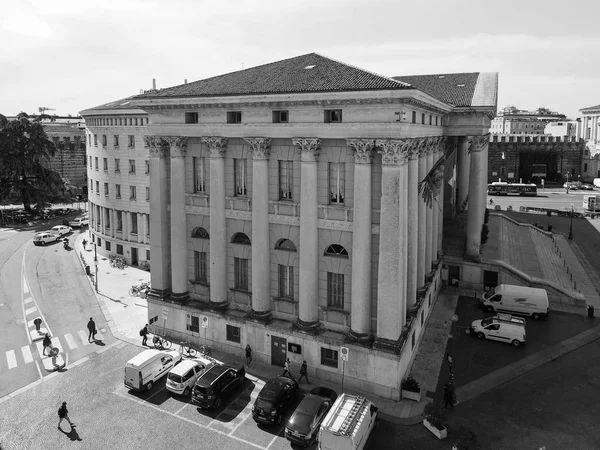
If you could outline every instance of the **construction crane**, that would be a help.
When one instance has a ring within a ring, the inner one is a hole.
[[[54,108],[44,107],[39,107],[38,110],[40,114],[45,114],[46,111],[51,110],[49,111],[53,111],[55,110]]]

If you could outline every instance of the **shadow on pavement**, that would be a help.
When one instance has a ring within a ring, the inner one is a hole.
[[[75,428],[71,427],[71,430],[68,432],[65,431],[60,428],[59,429],[60,431],[68,437],[69,437],[71,441],[82,441],[81,437],[80,437]]]

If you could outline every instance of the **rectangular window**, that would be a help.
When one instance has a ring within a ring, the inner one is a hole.
[[[587,172],[588,168],[587,170],[588,164],[586,163],[584,163],[584,172]]]
[[[438,126],[438,116],[436,116],[435,119],[435,125]]]
[[[149,174],[150,171],[150,167],[149,160],[145,160],[145,174]]]
[[[279,265],[279,297],[286,298],[294,298],[293,283],[294,279],[293,272],[294,267],[292,266]]]
[[[107,146],[107,137],[106,135],[102,135],[102,144],[103,148],[106,148]]]
[[[185,123],[188,124],[197,124],[198,122],[198,113],[196,112],[186,112],[185,115]]]
[[[232,342],[239,343],[241,342],[241,338],[240,327],[238,327],[231,325],[227,325],[226,328],[226,338],[227,340]]]
[[[278,110],[272,112],[272,119],[273,123],[288,123],[288,119],[289,113],[287,110]]]
[[[194,192],[206,192],[205,167],[205,157],[193,157],[193,172],[194,188]]]
[[[101,238],[97,238],[97,245],[100,247],[102,247],[102,240]],[[100,226],[100,222],[98,225]]]
[[[248,259],[238,258],[234,258],[235,288],[238,289],[248,291]]]
[[[111,224],[110,221],[110,210],[106,208],[104,209],[105,219],[105,225],[107,229],[110,229]]]
[[[129,118],[129,126],[132,126],[133,124],[133,119],[131,118]]]
[[[114,160],[115,166],[115,173],[120,172],[120,159],[116,159]]]
[[[89,164],[91,170],[93,166],[92,163],[92,157],[90,154],[89,159]]]
[[[416,111],[412,111],[412,118],[411,122],[414,124],[416,124]]]
[[[425,115],[423,112],[421,115],[421,123],[424,124],[425,124]]]
[[[328,307],[343,309],[344,307],[344,275],[336,273],[328,272],[327,275],[327,303]]]
[[[105,246],[107,251],[111,251],[111,243],[108,241],[106,241],[105,244],[106,244]]]
[[[96,181],[96,192],[98,196],[100,192],[98,191],[100,191],[99,188],[99,181]]]
[[[330,366],[328,367],[338,368],[338,351],[336,350],[321,347],[321,365]]]
[[[227,114],[227,123],[234,124],[243,122],[242,121],[242,115],[241,111],[228,111]]]
[[[121,198],[121,186],[120,184],[116,184],[116,198],[119,199]]]
[[[90,191],[92,192],[94,191],[93,184],[93,180],[90,180]]]
[[[119,148],[119,135],[114,135],[114,148],[117,149]]]
[[[329,179],[330,201],[331,204],[344,204],[345,188],[345,163],[329,163]]]
[[[432,125],[432,116],[430,113],[429,118],[429,125]]]
[[[194,251],[194,277],[195,281],[206,282],[207,280],[207,252],[200,252]]]
[[[92,144],[92,140],[91,142],[92,136],[90,133],[88,136],[88,143],[91,147]]]
[[[129,135],[128,138],[128,147],[130,148],[134,148],[135,146],[135,139],[134,135]]]
[[[108,171],[108,163],[107,158],[103,158],[103,169],[104,171]]]
[[[146,260],[149,261],[150,261],[150,250],[146,250]]]
[[[98,135],[94,134],[94,146],[98,147],[97,146],[97,136]]]
[[[187,324],[187,330],[189,331],[198,333],[200,328],[200,323],[199,318],[200,317],[191,315],[190,319],[190,323]]]
[[[282,200],[292,200],[293,198],[292,194],[293,188],[293,161],[289,160],[285,161],[280,159],[279,164],[279,198]]]
[[[122,231],[123,227],[122,218],[122,211],[118,210],[116,212],[116,222],[117,220],[116,229],[118,231]],[[120,186],[119,187],[120,189]]]
[[[136,198],[136,186],[130,186],[130,198],[131,200],[135,200]]]
[[[235,191],[234,196],[247,196],[246,179],[246,159],[234,159],[234,175],[235,185],[234,187]]]
[[[137,213],[133,212],[131,214],[130,212],[131,218],[131,233],[134,234],[138,234],[138,217]]]
[[[109,185],[108,183],[104,183],[104,195],[107,196],[109,195]]]
[[[95,169],[97,172],[99,168],[98,161],[98,157],[96,157],[94,158],[95,164]]]
[[[116,247],[116,253],[119,255],[123,255],[123,246],[121,244],[117,244]]]
[[[145,187],[146,195],[146,201],[149,201],[150,199],[150,189],[149,187]]]
[[[135,160],[131,160],[130,158],[129,163],[129,174],[135,174],[136,170],[135,169]]]
[[[342,121],[342,110],[340,109],[336,109],[332,110],[325,110],[324,113],[324,123],[341,123]]]

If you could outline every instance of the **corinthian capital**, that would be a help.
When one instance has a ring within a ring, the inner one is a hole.
[[[170,136],[166,136],[162,139],[169,145],[171,157],[184,157],[187,150],[187,143],[188,137]]]
[[[382,153],[382,165],[393,165],[404,164],[408,161],[411,144],[408,139],[387,139],[385,140],[377,140],[376,144],[379,149],[379,153]]]
[[[477,153],[482,151],[486,148],[489,143],[490,133],[480,136],[469,136],[468,141],[468,154],[473,152]]]
[[[321,142],[321,138],[292,138],[293,143],[301,152],[301,161],[306,162],[316,162],[318,158],[320,150]]]
[[[272,138],[259,137],[257,138],[243,138],[250,146],[253,153],[253,160],[265,160],[269,159]]]
[[[165,142],[161,136],[144,136],[145,146],[149,147],[151,156],[166,157],[168,149]]]
[[[375,140],[371,139],[346,139],[347,146],[354,150],[354,160],[355,164],[371,164],[373,157],[373,150],[375,146]]]
[[[226,156],[225,155],[228,139],[227,137],[203,137],[202,140],[203,143],[207,144],[210,154],[210,157],[217,158]]]

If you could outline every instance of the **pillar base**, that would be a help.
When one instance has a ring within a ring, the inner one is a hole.
[[[184,292],[182,293],[171,293],[170,298],[171,301],[175,303],[183,305],[189,302],[190,298],[188,292]]]
[[[261,322],[266,323],[270,322],[272,318],[272,314],[271,310],[263,311],[257,311],[253,309],[251,309],[250,314],[250,318],[257,321]]]
[[[170,289],[163,289],[151,288],[149,293],[148,294],[148,298],[155,301],[166,301],[170,298],[171,293]]]
[[[303,321],[299,318],[296,323],[296,325],[300,330],[308,332],[315,332],[319,329],[320,325],[320,321],[318,320],[317,320],[313,322],[307,322]]]
[[[353,331],[351,328],[349,332],[346,336],[346,341],[360,345],[370,347],[373,341],[373,336],[368,333],[360,333]]]
[[[218,311],[223,311],[229,308],[229,301],[217,302],[209,301],[209,307],[211,310]]]
[[[399,354],[401,350],[401,344],[400,340],[394,340],[378,337],[373,341],[373,347],[379,350],[389,353]]]

